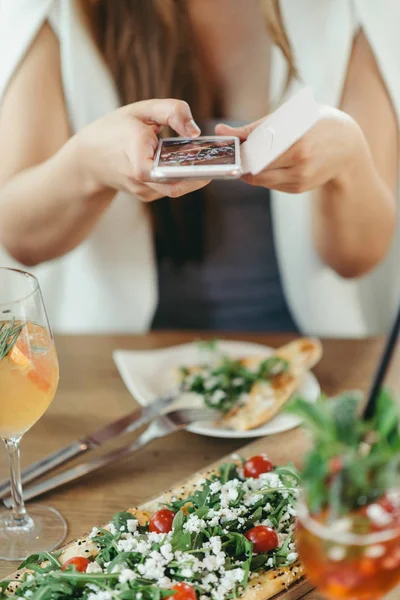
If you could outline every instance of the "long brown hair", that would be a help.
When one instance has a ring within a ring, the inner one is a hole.
[[[187,100],[196,119],[213,116],[213,101],[207,85],[207,72],[199,58],[200,53],[196,52],[195,40],[185,0],[81,0],[81,6],[94,39],[115,81],[122,104],[153,98],[173,97]],[[175,262],[180,263],[187,259],[201,257],[201,194],[195,194],[189,199],[164,199],[151,203],[150,208],[154,228],[163,253],[169,255]],[[297,73],[289,41],[284,28],[278,0],[262,0],[267,26],[273,41],[281,50],[288,64],[287,84]]]

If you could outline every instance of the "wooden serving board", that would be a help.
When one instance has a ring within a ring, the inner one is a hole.
[[[178,495],[181,490],[189,483],[193,483],[196,477],[204,477],[213,472],[224,462],[231,462],[233,459],[232,455],[228,455],[210,465],[201,472],[183,480],[175,484],[168,490],[162,494],[152,498],[144,503],[140,504],[137,508],[154,513],[171,493]],[[307,579],[303,577],[273,597],[274,600],[298,600],[315,588]],[[71,541],[60,548],[61,551],[68,549],[75,541]],[[5,578],[11,581],[15,580],[15,576],[18,571]],[[85,538],[95,524],[91,524],[87,532],[81,538]],[[250,456],[248,452],[244,451],[242,455],[246,458]]]

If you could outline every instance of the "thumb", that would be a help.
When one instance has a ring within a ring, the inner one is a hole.
[[[150,100],[146,100],[134,103],[125,107],[132,116],[145,122],[162,126],[168,125],[181,136],[193,138],[199,136],[201,132],[194,120],[189,105],[184,101],[173,99],[154,99]]]
[[[215,131],[216,135],[230,136],[234,136],[239,137],[240,141],[245,141],[250,134],[255,128],[259,126],[261,122],[265,119],[265,117],[258,120],[240,127],[233,127],[223,124],[224,123],[219,124],[215,127]]]

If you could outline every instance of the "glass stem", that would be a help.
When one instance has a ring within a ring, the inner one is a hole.
[[[28,523],[27,515],[23,499],[21,475],[20,462],[20,444],[21,436],[3,440],[7,451],[10,470],[10,482],[12,502],[12,527],[26,527]]]

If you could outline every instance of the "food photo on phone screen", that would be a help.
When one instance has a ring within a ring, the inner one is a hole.
[[[198,139],[196,140],[174,140],[164,141],[160,156],[159,164],[169,166],[191,166],[204,165],[235,164],[235,139],[212,140]]]

